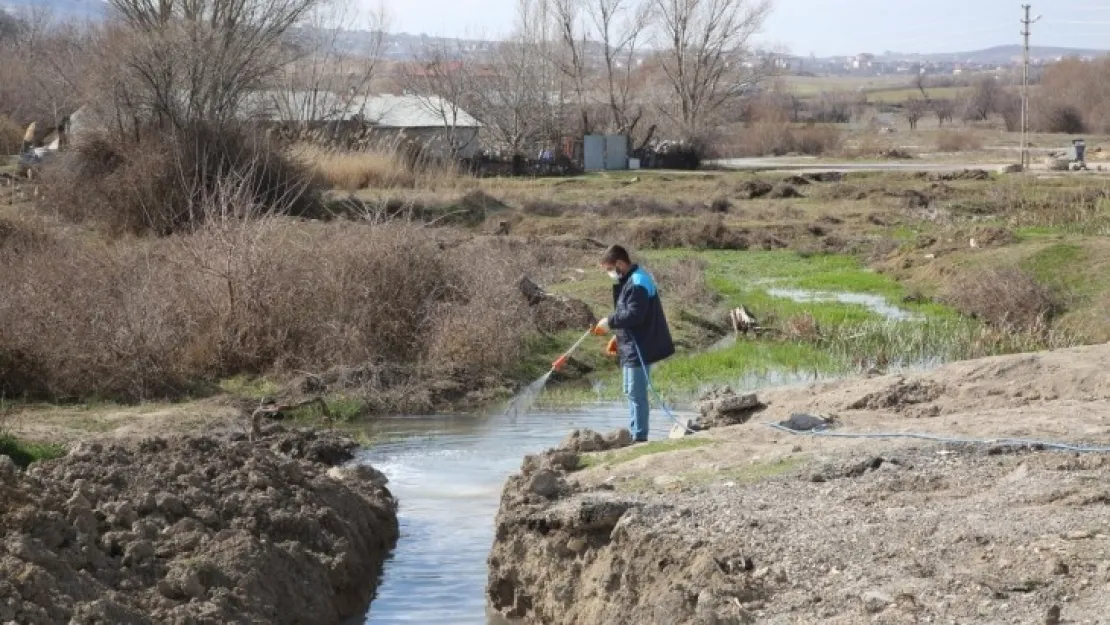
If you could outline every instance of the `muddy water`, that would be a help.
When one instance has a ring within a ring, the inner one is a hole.
[[[869,294],[849,292],[830,292],[780,288],[771,288],[766,291],[771,296],[792,300],[801,303],[816,302],[835,302],[858,305],[866,308],[890,321],[915,321],[923,319],[920,315],[895,306],[881,296]]]
[[[586,427],[605,432],[626,425],[627,411],[619,404],[584,406],[573,411],[555,413],[534,411],[520,416],[399,418],[380,421],[371,426],[369,434],[388,440],[369,449],[360,457],[388,475],[391,489],[400,502],[401,537],[392,560],[386,564],[383,582],[364,622],[371,625],[397,625],[401,624],[504,625],[505,621],[487,613],[485,597],[486,560],[492,541],[501,488],[507,476],[518,469],[524,455],[554,446],[572,429]],[[665,437],[671,424],[664,414],[653,412],[652,437]]]

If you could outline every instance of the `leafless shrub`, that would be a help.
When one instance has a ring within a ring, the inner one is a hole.
[[[936,99],[931,101],[931,107],[934,114],[937,117],[939,126],[943,127],[946,122],[950,123],[953,121],[955,113],[955,104],[952,100],[946,99]]]
[[[1110,116],[1105,105],[1110,89],[1110,61],[1103,59],[1088,61],[1077,59],[1066,59],[1046,67],[1042,76],[1037,98],[1032,101],[1032,125],[1038,130],[1046,132],[1062,132],[1069,133],[1110,131]]]
[[[718,293],[708,286],[706,275],[708,264],[703,258],[684,258],[668,263],[662,263],[652,268],[661,289],[666,293],[668,299],[676,305],[695,310],[707,310],[717,305],[721,299]]]
[[[1041,284],[1029,273],[1018,268],[993,268],[976,270],[961,274],[944,289],[942,299],[962,313],[976,317],[998,329],[1026,332],[1044,330],[1052,319],[1064,309],[1058,297],[1052,290]]]
[[[6,116],[0,115],[0,156],[10,155],[18,153],[21,147],[24,131],[16,124]]]
[[[742,250],[749,248],[749,240],[744,233],[728,226],[720,214],[705,214],[695,218],[660,220],[636,220],[631,222],[626,236],[622,238],[636,247],[646,249],[663,249],[679,247],[701,249],[719,249]]]
[[[983,144],[982,139],[976,134],[969,131],[943,130],[938,133],[936,140],[936,146],[939,152],[957,152],[982,149]]]
[[[905,102],[904,109],[905,116],[910,126],[911,130],[916,130],[920,120],[926,116],[929,110],[929,103],[916,97],[912,97]]]
[[[820,340],[821,336],[821,331],[815,317],[809,313],[802,313],[784,319],[781,326],[781,333],[782,337],[788,340],[814,342]]]
[[[731,139],[719,140],[720,151],[727,151],[727,156],[779,156],[791,153],[797,153],[809,155],[821,155],[835,150],[840,146],[841,132],[834,127],[827,125],[817,125],[799,126],[783,122],[758,122],[744,129]]]
[[[156,239],[123,238],[105,244],[85,236],[23,249],[0,244],[0,286],[6,295],[0,302],[0,366],[27,373],[20,378],[5,376],[5,394],[57,400],[97,397],[136,400],[201,392],[215,381],[230,375],[328,370],[338,365],[362,366],[388,362],[416,382],[436,372],[463,371],[473,375],[503,372],[518,352],[530,320],[512,291],[522,261],[494,248],[442,251],[431,230],[404,222],[367,226],[348,223],[307,226],[272,217],[244,220],[237,217],[249,208],[213,208],[208,212],[224,214],[191,233]]]
[[[206,212],[212,205],[204,201],[222,185],[230,183],[251,196],[250,205],[262,211],[305,216],[315,215],[319,207],[318,189],[305,169],[261,139],[242,130],[197,124],[178,132],[147,134],[136,144],[103,136],[81,142],[47,171],[49,192],[48,201],[60,215],[73,221],[93,223],[111,232],[150,232],[161,235],[194,228],[210,217]]]
[[[1039,112],[1043,116],[1036,122],[1038,127],[1048,132],[1058,133],[1075,134],[1086,132],[1086,125],[1083,114],[1075,105],[1061,104]]]

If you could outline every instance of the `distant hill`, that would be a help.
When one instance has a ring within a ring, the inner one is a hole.
[[[1022,47],[1018,45],[1004,45],[973,51],[950,53],[922,54],[908,54],[896,53],[888,55],[889,59],[942,62],[958,62],[988,64],[1005,64],[1020,60],[1022,56]],[[1110,54],[1110,50],[1100,50],[1058,47],[1032,46],[1030,50],[1030,58],[1035,61],[1049,61],[1061,58],[1074,56],[1091,58],[1103,56]]]
[[[98,20],[103,18],[108,8],[103,0],[0,0],[0,9],[15,13],[32,10],[47,10],[55,17],[59,19],[89,19]]]

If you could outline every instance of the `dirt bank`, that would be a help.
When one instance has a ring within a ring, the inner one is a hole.
[[[333,623],[363,611],[373,595],[383,562],[398,537],[395,503],[381,474],[367,466],[346,469],[338,466],[352,458],[356,443],[337,434],[274,428],[252,443],[243,436],[152,438],[115,444],[80,443],[64,458],[19,471],[5,456],[0,456],[0,622],[24,625],[186,623],[194,625],[232,623]]]
[[[628,450],[545,463],[557,488],[535,491],[535,473],[545,462],[528,461],[525,474],[507,483],[490,562],[490,602],[502,613],[549,625],[600,623],[650,625],[770,623],[1101,623],[1110,612],[1110,531],[1105,509],[1110,499],[1110,456],[998,445],[958,446],[917,440],[837,439],[791,435],[765,426],[799,412],[836,416],[839,432],[906,431],[987,438],[1020,437],[1110,444],[1110,346],[957,363],[927,374],[858,379],[758,394],[769,407],[742,425],[714,429],[683,441],[683,446],[649,454]],[[592,458],[587,470],[564,471]]]

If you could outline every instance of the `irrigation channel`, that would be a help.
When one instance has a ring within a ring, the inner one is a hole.
[[[539,408],[485,416],[402,417],[381,419],[367,426],[367,433],[378,442],[361,454],[360,460],[371,463],[389,477],[391,490],[400,502],[401,537],[367,616],[348,625],[448,624],[453,625],[507,625],[505,620],[487,611],[485,596],[488,553],[493,540],[495,519],[504,480],[519,467],[524,455],[555,446],[574,428],[589,428],[603,432],[627,426],[628,412],[622,403],[594,403],[556,412]],[[774,371],[739,378],[737,389],[752,389],[812,381],[811,375]],[[912,316],[879,300],[865,298],[850,302],[871,308],[890,319],[906,319]],[[666,438],[672,424],[660,409],[652,412],[651,438]],[[843,299],[845,294],[807,293],[792,290],[778,296],[814,301]],[[539,393],[538,387],[524,392]]]
[[[554,446],[574,427],[606,431],[626,426],[627,410],[620,404],[599,404],[559,413],[538,410],[518,416],[398,418],[376,422],[370,432],[387,440],[366,451],[361,458],[388,475],[391,490],[399,498],[401,537],[392,559],[386,564],[383,582],[364,622],[369,625],[432,624],[472,625],[505,624],[495,615],[487,614],[485,596],[486,560],[494,536],[494,520],[499,504],[501,488],[507,476],[518,469],[524,455]],[[670,424],[661,414],[652,424],[652,437],[666,437]]]

